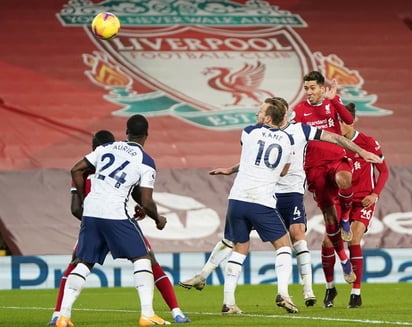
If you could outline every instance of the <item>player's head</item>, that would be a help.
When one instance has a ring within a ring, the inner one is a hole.
[[[320,72],[316,71],[312,71],[303,76],[304,88],[305,94],[310,104],[314,105],[319,103],[323,100],[323,96],[325,89],[325,78]]]
[[[288,111],[289,105],[287,101],[283,98],[279,97],[272,97],[274,98],[269,98],[265,99],[265,103],[268,103],[275,106],[282,105],[285,107],[286,111]]]
[[[304,75],[303,80],[305,82],[310,81],[314,81],[318,84],[322,86],[325,84],[325,79],[323,75],[318,71],[312,71]]]
[[[279,126],[286,120],[288,109],[288,104],[286,100],[282,98],[278,97],[271,98],[265,98],[264,103],[260,106],[260,110],[257,113],[257,124],[268,124],[272,125]]]
[[[350,102],[345,105],[346,109],[350,112],[354,120],[354,122],[357,117],[356,116],[356,105],[354,103]]]
[[[97,147],[104,144],[113,142],[115,141],[115,137],[114,136],[110,131],[104,130],[100,130],[94,134],[92,140],[92,146],[93,150]]]
[[[127,122],[127,126],[126,133],[128,137],[129,140],[134,139],[139,139],[144,138],[148,136],[148,121],[143,115],[137,114],[130,117]]]

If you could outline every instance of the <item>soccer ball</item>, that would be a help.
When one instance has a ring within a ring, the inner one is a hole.
[[[96,37],[104,40],[108,40],[114,38],[118,34],[120,27],[120,22],[117,16],[111,13],[107,12],[98,13],[94,18],[92,22],[91,27],[93,33]]]

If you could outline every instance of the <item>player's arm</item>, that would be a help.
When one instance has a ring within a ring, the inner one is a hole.
[[[134,201],[137,203],[134,209],[135,210],[134,217],[135,218],[138,220],[143,220],[141,219],[145,218],[146,214],[142,206],[141,205],[141,195],[140,188],[137,184],[133,189],[131,195]]]
[[[378,172],[379,175],[377,179],[375,187],[372,193],[364,198],[361,202],[364,207],[368,207],[374,203],[379,199],[379,196],[385,185],[389,177],[389,170],[385,161],[382,162],[382,163],[374,165],[374,166]]]
[[[78,194],[77,189],[73,187],[71,191],[71,212],[73,216],[80,220],[82,219],[83,207]]]
[[[285,164],[285,165],[281,173],[280,174],[281,177],[285,176],[288,172],[290,167],[290,163],[289,163]]]
[[[167,222],[166,218],[163,216],[158,215],[157,206],[154,200],[153,199],[153,188],[145,187],[140,186],[141,207],[142,206],[144,210],[144,211],[148,216],[154,220],[158,229],[162,230],[165,226]]]
[[[85,178],[84,178],[86,170],[90,169],[90,163],[84,158],[75,163],[75,165],[71,168],[71,172],[72,180],[77,191],[77,194],[79,199],[80,205],[82,205],[85,197],[84,191],[85,187]]]
[[[286,133],[284,134],[287,134],[291,143],[291,147],[292,145],[289,155],[288,153],[288,158],[286,163],[283,168],[280,174],[280,177],[284,177],[288,173],[291,163],[291,157],[295,155],[294,146],[294,140],[292,136]]]
[[[338,97],[336,97],[332,100],[331,101],[332,103],[335,107],[336,108],[339,115],[339,117],[345,124],[349,125],[353,124],[354,120],[353,116],[352,115],[349,111],[343,104],[340,98]]]
[[[373,193],[377,194],[379,196],[385,185],[389,177],[389,170],[387,165],[385,161],[382,162],[382,163],[374,165],[377,170],[379,174]]]
[[[379,156],[364,149],[363,149],[350,140],[341,135],[329,132],[325,130],[318,130],[315,139],[320,139],[318,140],[325,141],[331,143],[337,144],[348,150],[352,151],[359,154],[365,161],[378,164],[383,162]],[[319,132],[321,133],[319,137]]]
[[[331,102],[337,110],[338,113],[341,120],[345,123],[349,125],[353,123],[353,119],[352,115],[346,108],[342,102],[339,96],[337,96],[337,82],[334,78],[331,83],[330,87],[326,87],[326,91],[325,95]]]
[[[226,175],[230,175],[239,171],[239,163],[238,163],[234,165],[226,168],[217,168],[210,171],[209,170],[209,175],[219,175],[221,174]]]

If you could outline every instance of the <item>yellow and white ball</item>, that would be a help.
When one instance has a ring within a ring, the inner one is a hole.
[[[93,34],[98,38],[105,40],[109,40],[115,37],[118,33],[120,29],[120,21],[117,16],[109,12],[101,12],[95,16],[92,22],[91,27]]]

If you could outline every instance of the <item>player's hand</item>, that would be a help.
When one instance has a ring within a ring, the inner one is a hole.
[[[361,202],[362,206],[366,208],[367,208],[378,201],[378,195],[375,193],[371,193],[371,194],[365,197]]]
[[[364,150],[359,153],[359,154],[365,161],[376,164],[379,164],[383,162],[383,159],[377,155],[373,153],[369,152],[365,150]]]
[[[238,166],[234,166],[236,167],[221,168],[217,168],[210,171],[209,170],[209,175],[221,175],[219,174],[226,175],[230,175],[238,171]]]
[[[164,229],[165,225],[166,225],[167,221],[166,217],[162,216],[158,216],[158,220],[156,221],[156,225],[157,229],[161,230]]]
[[[134,207],[135,212],[133,216],[135,219],[140,220],[144,219],[146,215],[145,211],[144,211],[143,207],[142,207],[138,204]]]
[[[334,78],[331,82],[331,85],[328,87],[326,87],[325,95],[328,99],[332,100],[336,97],[337,93],[337,82]]]
[[[230,169],[226,168],[215,168],[217,169],[212,169],[214,170],[209,171],[209,175],[218,175],[222,174],[225,175],[229,175],[231,173]]]

